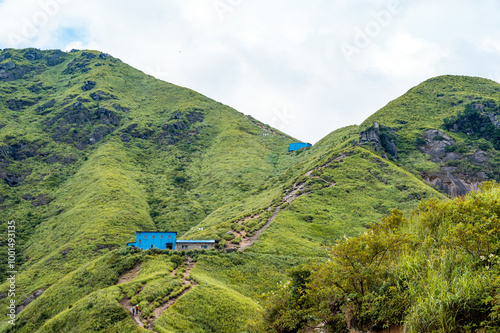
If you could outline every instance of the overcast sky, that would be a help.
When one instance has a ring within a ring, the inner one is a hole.
[[[414,86],[431,77],[446,74],[480,76],[500,81],[500,27],[498,20],[500,1],[496,0],[357,0],[123,0],[0,0],[0,48],[83,49],[95,49],[108,53],[137,68],[160,79],[192,89],[267,123],[301,140],[314,143],[337,128],[360,123],[370,115]]]

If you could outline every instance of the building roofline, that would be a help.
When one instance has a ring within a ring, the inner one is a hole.
[[[176,243],[215,243],[215,240],[176,240]]]

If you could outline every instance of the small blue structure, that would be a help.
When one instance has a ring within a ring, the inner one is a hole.
[[[309,143],[305,143],[299,142],[297,143],[293,143],[289,144],[289,148],[288,151],[290,152],[295,151],[306,147],[310,147],[313,145]]]
[[[127,246],[134,246],[145,250],[153,248],[157,248],[162,250],[169,249],[176,250],[176,240],[177,232],[156,232],[140,231],[136,231],[136,242],[127,243]]]

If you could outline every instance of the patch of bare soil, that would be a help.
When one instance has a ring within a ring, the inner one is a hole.
[[[142,262],[139,262],[129,271],[123,274],[119,277],[117,285],[118,284],[120,284],[129,282],[133,280],[138,276]]]
[[[274,220],[277,216],[280,210],[280,207],[277,207],[274,212],[273,214],[268,220],[260,229],[256,231],[252,237],[248,237],[242,238],[242,239],[239,245],[239,250],[242,251],[247,248],[253,245],[258,239],[260,235]]]

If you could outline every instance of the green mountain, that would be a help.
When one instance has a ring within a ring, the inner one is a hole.
[[[0,179],[1,252],[8,253],[8,221],[16,221],[16,325],[1,321],[0,332],[144,332],[127,312],[126,301],[139,305],[144,325],[158,332],[243,332],[247,324],[258,318],[262,294],[272,292],[288,279],[287,270],[300,264],[326,260],[327,255],[321,246],[361,233],[395,208],[408,212],[422,199],[460,195],[475,189],[482,180],[499,179],[499,127],[500,85],[485,79],[449,76],[434,78],[417,86],[370,117],[360,126],[349,126],[335,131],[310,148],[288,153],[288,144],[297,140],[257,120],[190,90],[157,80],[104,53],[89,50],[72,52],[7,49],[0,51]],[[170,230],[185,239],[216,239],[220,250],[189,254],[191,261],[170,251],[135,251],[124,244],[134,240],[136,230]],[[2,269],[0,292],[0,314],[6,319],[11,275]],[[0,264],[8,268],[6,255]]]

